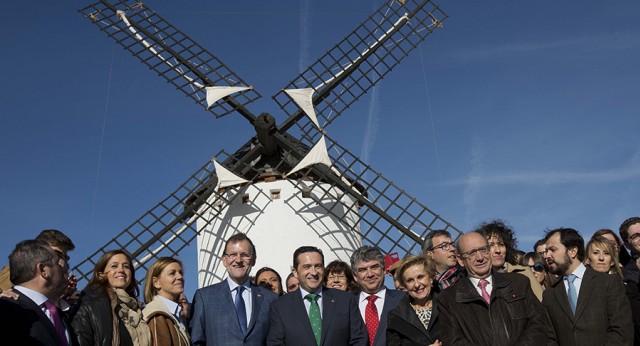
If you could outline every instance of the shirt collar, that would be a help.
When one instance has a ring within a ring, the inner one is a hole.
[[[586,268],[583,263],[579,263],[578,267],[571,273],[569,273],[566,275],[572,274],[576,276],[577,278],[582,279],[584,276],[586,269]]]
[[[41,293],[31,289],[27,288],[26,287],[17,285],[17,286],[13,287],[29,298],[35,303],[39,306],[41,306],[45,301],[50,299]]]
[[[239,285],[232,280],[228,278],[227,277],[227,282],[231,291],[235,290]],[[246,290],[250,291],[250,281],[248,278],[242,285]]]
[[[303,299],[305,299],[306,295],[310,293],[312,293],[307,291],[301,287],[300,286],[298,290],[299,290],[301,294]],[[314,292],[313,293],[322,297],[322,295],[323,287],[321,286]]]
[[[492,275],[491,275],[486,278],[482,279],[481,279],[469,276],[469,278],[472,283],[474,287],[477,287],[480,280],[484,280],[488,281],[491,286],[493,286],[493,279]]]
[[[377,292],[373,294],[370,294],[363,291],[361,291],[360,296],[360,301],[363,301],[367,299],[370,295],[374,295],[378,297],[378,299],[384,300],[386,295],[386,292],[387,290],[385,286],[382,286],[380,290]]]
[[[158,295],[157,296],[167,307],[170,312],[177,317],[180,316],[182,309],[181,305],[165,297]]]

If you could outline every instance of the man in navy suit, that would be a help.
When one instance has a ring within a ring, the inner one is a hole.
[[[633,341],[633,329],[630,304],[625,293],[625,288],[619,277],[596,271],[582,264],[584,257],[584,240],[574,228],[559,228],[548,232],[545,237],[546,245],[546,253],[545,257],[551,272],[563,278],[552,287],[544,291],[542,304],[546,306],[553,328],[549,329],[549,345],[630,345]]]
[[[384,346],[386,341],[387,315],[389,311],[396,307],[406,294],[402,291],[387,289],[384,285],[384,257],[378,248],[368,246],[363,246],[353,252],[350,260],[352,269],[357,283],[361,289],[361,293],[357,296],[360,313],[368,332],[369,345]]]
[[[274,292],[252,284],[250,280],[250,272],[256,260],[256,251],[252,242],[244,233],[236,233],[227,240],[222,260],[228,274],[228,278],[219,283],[198,289],[195,293],[192,302],[190,325],[191,340],[193,345],[253,345],[260,346],[265,344],[269,328],[269,314],[270,304],[278,298]]]
[[[325,346],[342,345],[363,346],[367,345],[367,333],[359,313],[355,296],[346,292],[322,286],[324,270],[324,257],[320,249],[310,246],[304,246],[295,250],[293,258],[293,272],[300,282],[298,290],[281,296],[271,307],[270,320],[270,328],[266,345]]]
[[[65,257],[55,252],[46,242],[39,240],[26,240],[17,244],[9,257],[10,263],[10,280],[15,285],[13,289],[18,295],[17,301],[12,298],[1,298],[0,303],[0,332],[18,345],[75,345],[75,335],[57,303],[67,287],[68,279],[68,264]]]

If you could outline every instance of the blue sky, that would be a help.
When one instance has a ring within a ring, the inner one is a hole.
[[[437,1],[448,16],[443,29],[436,32],[373,90],[327,128],[331,136],[441,216],[466,231],[485,221],[501,218],[514,227],[521,248],[528,252],[546,228],[575,227],[587,238],[600,227],[616,229],[625,218],[640,214],[640,96],[640,3],[636,1]],[[6,3],[0,16],[0,35],[3,46],[0,74],[0,224],[4,225],[0,253],[8,254],[17,241],[33,237],[44,228],[57,228],[70,235],[78,247],[71,256],[85,258],[162,199],[219,150],[234,151],[253,133],[244,119],[233,114],[217,120],[145,68],[77,12],[87,1],[42,2],[30,0]],[[282,119],[270,97],[362,21],[381,2],[349,1],[186,1],[177,2],[149,1],[145,3],[206,48],[257,89],[264,97],[249,107],[257,113],[267,111]],[[188,294],[194,292],[195,269],[188,269]],[[191,267],[192,253],[183,258]]]

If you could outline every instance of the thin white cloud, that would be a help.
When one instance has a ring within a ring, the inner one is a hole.
[[[482,143],[479,138],[475,137],[473,140],[471,151],[470,171],[468,177],[461,182],[466,186],[463,193],[463,199],[468,215],[474,210],[475,203],[478,194],[478,190],[480,186],[479,182],[475,177],[481,174],[483,163],[484,151]],[[451,184],[451,182],[447,182],[444,184]]]
[[[370,154],[374,146],[377,134],[379,119],[378,111],[379,107],[379,101],[378,92],[379,86],[374,86],[371,90],[371,97],[369,105],[368,115],[361,149],[361,158],[364,163],[369,163]]]
[[[470,48],[462,51],[455,52],[455,57],[462,60],[483,58],[485,59],[516,55],[528,55],[538,53],[548,54],[553,51],[559,50],[568,51],[573,51],[577,54],[594,54],[600,52],[610,55],[617,52],[622,53],[630,49],[636,49],[640,48],[640,37],[634,34],[628,34],[612,33],[610,34],[560,39],[552,41],[526,41],[508,42],[501,45],[486,46],[474,48]]]
[[[299,56],[298,69],[300,73],[308,67],[309,63],[309,53],[311,45],[309,31],[309,22],[310,0],[301,0],[300,5],[300,23],[299,27],[300,37],[300,51]]]
[[[447,185],[465,185],[465,202],[467,202],[467,194],[473,197],[471,193],[475,191],[480,187],[491,185],[525,184],[540,185],[546,185],[566,183],[605,183],[632,180],[640,178],[640,165],[636,165],[629,167],[599,171],[585,172],[565,172],[559,171],[537,172],[518,172],[489,174],[476,172],[473,163],[470,174],[465,179],[451,180],[444,183]]]

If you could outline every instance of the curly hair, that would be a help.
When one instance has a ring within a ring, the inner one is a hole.
[[[496,236],[504,242],[506,248],[505,261],[511,264],[517,264],[516,258],[517,244],[517,240],[515,237],[515,233],[504,221],[497,219],[499,220],[494,220],[488,223],[484,223],[474,231],[484,236],[487,240],[493,236]]]

